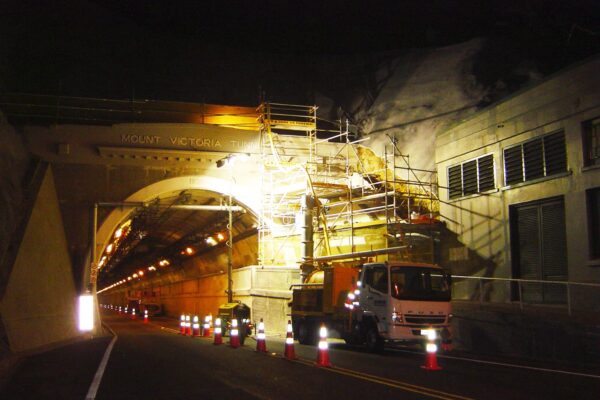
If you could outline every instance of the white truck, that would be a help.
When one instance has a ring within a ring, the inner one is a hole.
[[[437,265],[411,262],[380,262],[351,267],[344,265],[332,265],[313,271],[303,284],[292,285],[291,313],[294,335],[301,344],[315,344],[318,337],[318,330],[322,324],[350,344],[364,344],[372,351],[382,351],[385,344],[392,344],[398,342],[422,342],[426,339],[421,330],[434,329],[445,348],[449,347],[451,340],[450,328],[451,310],[450,275]]]

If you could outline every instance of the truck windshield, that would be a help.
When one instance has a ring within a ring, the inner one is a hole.
[[[395,298],[405,300],[450,301],[450,292],[448,275],[444,272],[436,269],[416,267],[392,267],[390,271],[390,281],[391,295]]]

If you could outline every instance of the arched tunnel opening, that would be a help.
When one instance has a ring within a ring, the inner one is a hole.
[[[257,267],[258,215],[232,196],[204,189],[188,189],[164,193],[148,202],[132,208],[122,221],[114,228],[97,257],[99,269],[97,281],[99,303],[118,304],[124,306],[134,302],[157,305],[161,314],[176,318],[180,313],[215,314],[220,305],[231,300],[252,303],[234,291],[233,287],[247,292],[252,287],[244,287],[246,280],[240,270]],[[107,206],[104,214],[113,211]],[[229,264],[232,269],[231,277],[228,273]],[[231,278],[231,297],[228,282]],[[234,280],[233,275],[240,277]]]

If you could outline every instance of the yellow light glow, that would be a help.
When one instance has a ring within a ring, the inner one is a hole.
[[[133,280],[132,279],[132,277],[130,276],[126,279],[129,281]]]
[[[223,241],[225,239],[225,235],[223,233],[219,233],[217,234],[217,238],[219,241]]]
[[[206,239],[206,243],[211,246],[213,246],[217,244],[217,241],[211,236]]]
[[[164,260],[159,261],[159,266],[163,267],[166,266],[167,266],[171,263],[166,259],[162,259]]]
[[[192,255],[194,253],[194,249],[190,247],[186,247],[185,252],[187,253],[185,254]]]
[[[152,266],[148,267],[148,271],[155,271],[156,269],[157,268],[151,265]]]
[[[112,252],[113,248],[113,244],[112,243],[108,245],[106,249],[106,253],[109,254]]]
[[[115,238],[118,239],[122,236],[123,231],[120,227],[119,229],[117,229],[114,235]]]
[[[139,272],[138,270],[138,275],[141,276],[145,275],[144,274],[144,273],[141,269]]]
[[[137,278],[138,276],[137,272],[136,274],[135,272],[133,275],[133,278]]]

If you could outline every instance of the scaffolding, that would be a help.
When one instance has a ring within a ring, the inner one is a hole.
[[[435,171],[411,168],[409,156],[401,153],[396,140],[390,137],[390,143],[384,146],[383,154],[378,156],[360,144],[364,139],[352,140],[348,121],[337,123],[336,131],[328,130],[326,139],[318,139],[317,107],[268,103],[259,106],[259,118],[262,165],[261,183],[262,203],[259,221],[259,262],[262,266],[295,263],[312,263],[320,257],[332,257],[345,254],[357,254],[375,250],[385,253],[385,249],[397,249],[383,256],[389,259],[435,261],[435,243],[439,228],[438,217],[437,176]],[[297,248],[310,248],[301,255],[297,254]],[[310,227],[309,236],[301,236]]]

